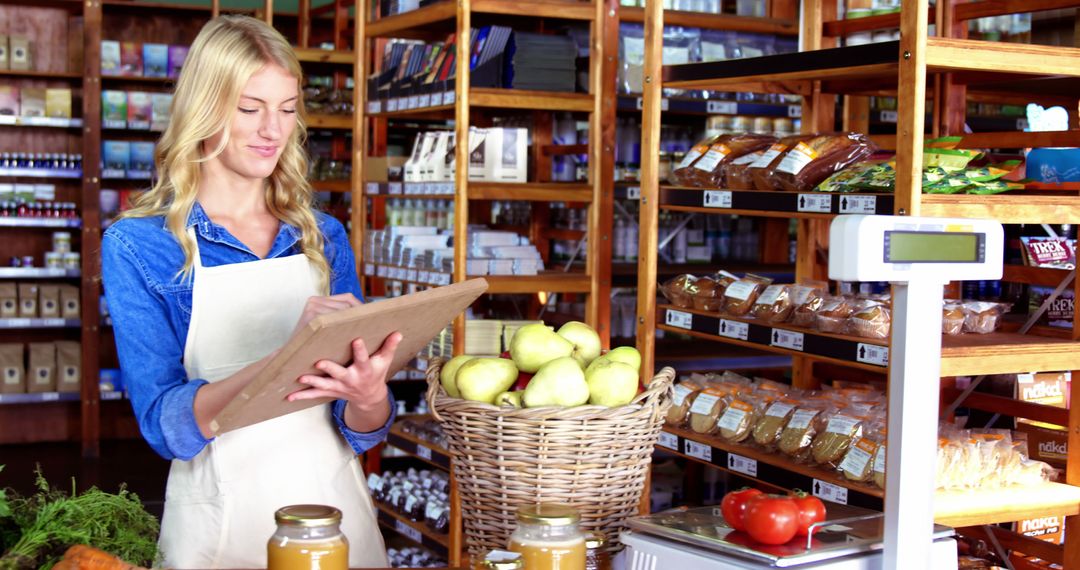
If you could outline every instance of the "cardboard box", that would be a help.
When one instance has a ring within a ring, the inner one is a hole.
[[[32,67],[31,45],[28,38],[20,36],[10,36],[8,40],[8,65],[11,70],[29,71]]]
[[[1038,321],[1037,324],[1063,328],[1072,328],[1075,302],[1075,291],[1071,288],[1067,288],[1048,308]],[[1029,296],[1029,315],[1034,314],[1054,290],[1049,287],[1031,286]]]
[[[148,43],[143,45],[143,75],[146,77],[167,77],[169,68],[169,46],[165,44],[160,44]]]
[[[129,177],[133,173],[148,174],[152,173],[154,169],[154,143],[150,142],[132,142],[130,146]],[[146,177],[137,175],[132,177],[144,178]]]
[[[366,181],[375,182],[387,182],[391,180],[401,180],[401,176],[403,168],[407,160],[407,157],[399,156],[389,156],[385,157],[366,157],[365,174]]]
[[[1021,534],[1056,544],[1063,544],[1064,534],[1065,516],[1047,516],[1038,518],[1018,521],[1014,524],[1014,531]]]
[[[407,182],[416,182],[425,180],[425,160],[429,158],[437,137],[437,133],[431,132],[425,132],[420,135],[417,143],[414,147],[414,151],[412,155],[405,165],[404,180]]]
[[[0,85],[0,115],[11,116],[17,116],[20,114],[19,93],[19,88],[11,85]]]
[[[151,122],[150,129],[154,131],[164,131],[167,127],[170,119],[171,107],[173,96],[171,93],[153,93],[151,96]]]
[[[102,91],[102,128],[127,128],[128,108],[127,95],[126,91],[108,90]]]
[[[491,180],[494,174],[494,167],[493,162],[489,153],[488,141],[490,129],[481,129],[470,126],[469,135],[469,151],[468,180],[473,181],[478,181]]]
[[[142,76],[143,72],[142,51],[140,45],[136,42],[121,42],[120,47],[120,75],[128,77],[137,77]]]
[[[117,141],[107,140],[103,142],[102,161],[103,159],[104,170],[111,170],[127,172],[130,164],[131,144],[127,141]]]
[[[492,140],[488,150],[495,150],[495,168],[493,180],[498,182],[521,183],[527,181],[528,153],[528,131],[524,128],[501,128],[496,130],[498,139]]]
[[[1068,432],[1063,428],[1050,428],[1038,426],[1025,422],[1017,421],[1016,431],[1027,435],[1029,458],[1045,462],[1057,468],[1065,469],[1068,453]]]
[[[72,118],[72,89],[50,88],[46,90],[45,100],[46,98],[46,116],[53,118]]]
[[[105,76],[117,76],[121,75],[121,54],[120,41],[104,40],[101,43],[101,74]]]
[[[9,69],[8,35],[0,34],[0,70],[5,70]]]
[[[46,112],[46,90],[43,88],[30,88],[28,87],[21,90],[20,104],[21,116],[26,117],[44,117]]]
[[[151,126],[152,112],[152,103],[150,94],[145,92],[127,92],[127,128],[138,130],[149,130]]]
[[[188,46],[176,45],[170,45],[168,49],[168,77],[176,79],[179,75],[188,53]]]

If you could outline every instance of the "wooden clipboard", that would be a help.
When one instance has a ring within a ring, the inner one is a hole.
[[[369,351],[377,351],[387,336],[396,331],[404,335],[388,373],[388,378],[400,370],[456,317],[488,289],[488,283],[483,278],[477,278],[400,297],[383,300],[320,316],[312,320],[306,328],[296,333],[259,375],[211,421],[210,430],[216,435],[325,403],[331,399],[303,400],[290,403],[284,399],[291,393],[307,387],[296,380],[304,374],[320,374],[314,366],[319,360],[330,360],[344,365],[352,360],[351,342],[357,338],[363,338]]]

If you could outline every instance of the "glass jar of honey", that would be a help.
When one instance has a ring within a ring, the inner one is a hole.
[[[509,550],[522,554],[525,568],[529,570],[585,570],[585,537],[579,529],[580,514],[572,507],[552,504],[525,505],[516,512],[517,526],[509,541]]]
[[[479,556],[474,556],[471,566],[472,570],[522,570],[525,568],[521,554],[499,550],[490,550]]]
[[[294,505],[280,508],[275,514],[277,529],[268,542],[268,570],[348,570],[348,543],[340,529],[341,511],[333,507],[321,505]]]
[[[611,562],[609,554],[604,548],[606,541],[604,535],[598,532],[592,532],[587,535],[585,540],[586,550],[586,570],[611,570]]]

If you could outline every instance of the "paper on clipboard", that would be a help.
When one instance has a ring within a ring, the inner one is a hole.
[[[403,336],[388,374],[391,378],[457,316],[488,289],[486,280],[477,278],[404,296],[366,304],[315,318],[292,338],[267,365],[265,369],[212,420],[210,427],[212,434],[217,435],[328,402],[329,398],[286,402],[287,395],[306,387],[296,381],[303,374],[319,374],[313,365],[322,359],[344,364],[352,360],[351,341],[362,337],[370,351],[376,351],[388,335],[396,331]]]

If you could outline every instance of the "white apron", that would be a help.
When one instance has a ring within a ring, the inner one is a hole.
[[[329,403],[220,435],[190,461],[172,460],[159,542],[166,568],[197,569],[267,567],[266,543],[275,530],[274,511],[286,505],[309,503],[331,505],[343,511],[342,528],[350,544],[349,568],[388,567],[385,548],[360,464],[333,422]],[[211,382],[221,380],[283,346],[290,336],[309,297],[318,294],[318,275],[305,256],[299,255],[203,268],[196,242],[191,319],[184,352],[184,365],[189,378],[201,378]]]

